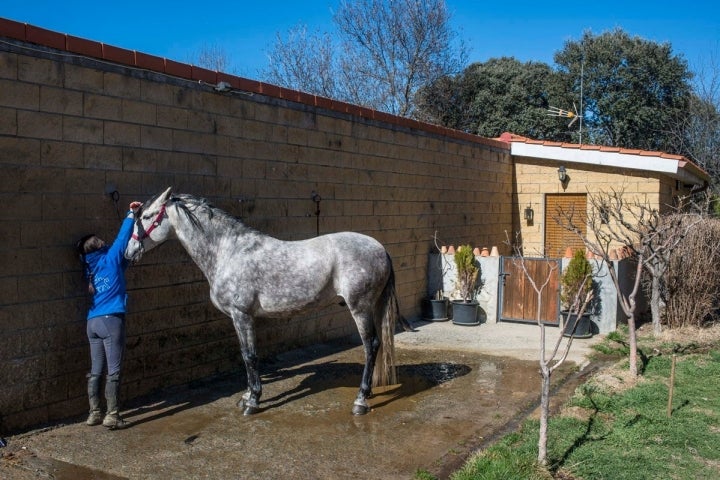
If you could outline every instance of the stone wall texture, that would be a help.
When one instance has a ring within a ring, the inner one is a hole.
[[[512,191],[513,172],[508,144],[468,135],[450,135],[426,125],[363,110],[365,115],[240,89],[220,93],[209,83],[70,53],[17,40],[0,42],[0,329],[0,434],[16,431],[86,412],[85,376],[90,363],[84,322],[88,301],[74,244],[84,234],[93,232],[112,241],[130,200],[145,200],[171,185],[176,192],[200,195],[262,232],[289,241],[349,229],[371,235],[385,245],[393,260],[402,315],[417,318],[427,287],[427,262],[436,232],[441,244],[502,245],[513,226]],[[178,243],[171,241],[147,254],[127,272],[130,302],[122,396],[126,401],[159,389],[217,375],[242,371],[238,343],[230,321],[210,305],[206,280]],[[303,345],[357,334],[349,312],[337,306],[308,317],[257,322],[259,349],[263,356]],[[268,268],[282,268],[282,259],[268,259]],[[320,195],[319,216],[312,194]]]

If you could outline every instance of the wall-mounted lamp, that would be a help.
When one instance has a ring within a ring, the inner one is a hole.
[[[534,210],[533,210],[531,205],[529,205],[525,208],[524,213],[524,218],[528,223],[532,223],[534,218]]]
[[[561,183],[565,183],[568,177],[567,175],[567,171],[563,164],[558,169],[558,176],[559,180]]]

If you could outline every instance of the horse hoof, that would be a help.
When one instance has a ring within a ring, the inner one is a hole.
[[[247,416],[250,415],[254,414],[260,411],[260,408],[257,406],[253,406],[248,404],[246,400],[244,398],[237,402],[237,407],[243,409],[243,415]]]
[[[260,409],[259,407],[250,406],[246,405],[243,411],[243,415],[246,416],[252,415],[257,413],[261,410]]]
[[[353,415],[363,415],[367,414],[370,410],[368,406],[359,405],[355,404],[353,407],[352,411]]]

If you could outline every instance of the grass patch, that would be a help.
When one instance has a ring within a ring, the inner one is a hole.
[[[538,421],[528,420],[514,433],[473,457],[463,468],[452,476],[452,480],[503,479],[618,479],[720,479],[720,343],[715,338],[708,343],[692,339],[644,338],[642,342],[643,376],[636,381],[626,377],[627,362],[620,362],[620,368],[606,370],[579,388],[561,414],[551,417],[549,428],[548,465],[546,469],[536,464],[538,431]],[[673,352],[677,354],[675,386],[671,416],[667,415],[669,380]],[[621,333],[606,340],[609,352],[618,349],[625,341]]]

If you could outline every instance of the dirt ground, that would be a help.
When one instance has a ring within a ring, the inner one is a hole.
[[[350,413],[359,383],[363,359],[358,343],[346,341],[313,346],[283,354],[261,366],[264,389],[260,413],[246,418],[235,405],[243,392],[241,375],[194,384],[130,403],[122,413],[132,426],[119,432],[84,425],[83,418],[6,438],[8,445],[0,450],[0,478],[21,480],[43,478],[83,480],[90,479],[330,479],[411,478],[420,468],[444,479],[473,452],[533,413],[539,398],[539,326],[504,323],[467,327],[445,322],[416,323],[417,330],[396,335],[399,385],[376,390],[369,415],[357,417]],[[593,369],[586,356],[600,337],[574,340],[567,364],[554,375],[556,385],[566,384],[555,397],[559,404],[583,374]],[[553,346],[560,332],[555,328],[546,328],[548,349]]]

